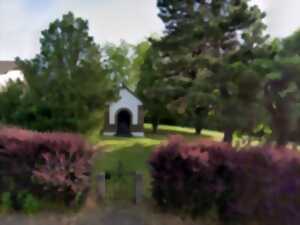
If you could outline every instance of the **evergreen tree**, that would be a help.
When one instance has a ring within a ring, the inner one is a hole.
[[[271,61],[265,60],[261,66],[265,68],[265,72],[266,74],[264,92],[265,102],[265,106],[269,114],[269,123],[272,130],[272,134],[273,138],[279,146],[285,145],[290,141],[294,141],[299,142],[300,126],[300,75],[299,77],[300,69],[300,56],[299,58],[300,50],[299,46],[300,36],[300,32],[298,31],[283,40],[274,40],[273,45],[277,53],[275,58]]]
[[[266,27],[262,21],[265,16],[256,5],[250,7],[249,0],[187,0],[183,1],[175,0],[158,0],[159,15],[165,25],[166,36],[160,41],[155,44],[160,51],[163,58],[159,67],[162,82],[173,87],[164,89],[172,102],[180,104],[175,108],[194,115],[195,127],[202,127],[195,124],[204,124],[209,120],[214,120],[224,132],[224,141],[231,142],[234,131],[250,131],[258,124],[256,109],[262,79],[252,68],[255,61],[261,57],[266,57],[268,53],[265,43],[268,37],[263,33]]]

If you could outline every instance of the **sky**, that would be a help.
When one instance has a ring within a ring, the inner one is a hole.
[[[154,33],[161,34],[163,30],[163,24],[157,16],[156,0],[0,0],[0,60],[11,60],[18,56],[22,58],[31,58],[39,52],[40,45],[39,44],[40,32],[48,27],[50,22],[62,16],[65,12],[72,11],[75,15],[88,19],[90,27],[90,33],[100,45],[106,42],[110,42],[117,43],[121,40],[125,40],[133,44],[143,40],[148,36]],[[268,32],[274,37],[285,37],[300,27],[300,0],[251,0],[260,6],[267,14],[266,22],[268,26]]]

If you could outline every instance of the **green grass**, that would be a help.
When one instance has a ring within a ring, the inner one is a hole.
[[[181,127],[169,126],[164,125],[160,126],[157,134],[151,133],[151,129],[149,124],[145,124],[145,137],[140,138],[102,137],[98,136],[98,143],[94,140],[97,144],[103,151],[103,152],[95,164],[95,171],[106,170],[111,170],[115,169],[117,165],[121,162],[127,170],[134,171],[142,171],[140,172],[148,171],[147,161],[151,153],[155,147],[164,141],[166,141],[169,135],[179,134],[190,140],[200,138],[200,136],[194,134],[194,129]],[[218,132],[210,131],[205,130],[201,137],[208,138],[216,140],[220,140],[222,137],[222,133]]]
[[[145,124],[145,137],[141,138],[131,138],[109,137],[101,137],[98,132],[89,136],[89,140],[101,149],[95,158],[94,165],[94,175],[103,171],[114,174],[107,184],[108,198],[112,199],[127,198],[132,198],[133,184],[131,176],[125,176],[117,177],[116,175],[120,170],[127,174],[136,171],[143,173],[145,178],[145,186],[146,194],[149,195],[150,180],[148,160],[155,147],[164,141],[166,141],[169,135],[173,135],[175,134],[182,135],[189,140],[201,138],[199,136],[194,134],[194,129],[183,127],[160,125],[157,134],[151,133],[151,124]],[[222,133],[213,131],[204,130],[201,137],[216,140],[221,140],[223,135]]]

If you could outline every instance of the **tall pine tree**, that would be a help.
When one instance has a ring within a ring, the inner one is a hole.
[[[224,141],[231,143],[234,131],[251,131],[257,124],[259,119],[256,113],[258,104],[261,79],[260,75],[256,73],[252,66],[259,57],[264,57],[268,54],[265,44],[268,36],[264,35],[265,26],[262,21],[265,16],[256,5],[251,6],[249,0],[158,0],[159,15],[165,25],[165,37],[160,41],[153,44],[160,50],[162,58],[160,66],[161,86],[175,108],[182,112],[190,114],[198,132],[207,121],[214,121],[224,132]]]

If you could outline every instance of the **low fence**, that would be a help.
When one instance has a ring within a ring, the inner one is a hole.
[[[120,179],[122,180],[122,178],[127,177],[131,178],[133,182],[132,181],[133,196],[133,200],[135,204],[138,204],[142,202],[144,198],[144,177],[142,173],[138,172],[134,172],[123,174],[113,174],[115,175],[104,173],[106,172],[100,172],[96,177],[96,191],[97,197],[99,201],[103,201],[107,199],[108,198],[107,194],[109,190],[108,191],[107,181],[111,179],[111,176],[115,176]]]

